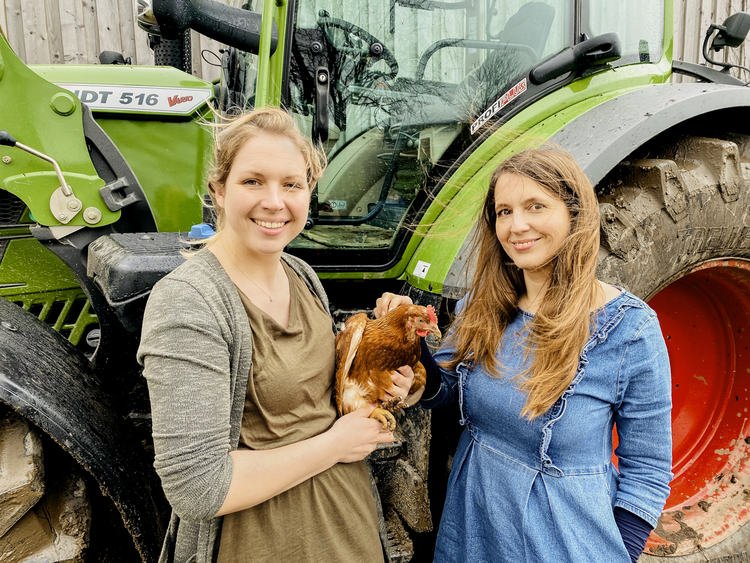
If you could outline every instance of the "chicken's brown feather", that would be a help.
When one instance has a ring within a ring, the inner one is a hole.
[[[433,310],[414,305],[401,305],[378,320],[369,320],[363,312],[347,320],[344,328],[336,338],[336,382],[337,406],[339,413],[348,412],[347,405],[343,405],[345,385],[359,384],[362,395],[368,403],[376,403],[392,386],[391,374],[402,366],[408,365],[415,369],[415,379],[410,393],[424,386],[425,380],[424,369],[419,361],[421,353],[420,338],[415,331],[414,319],[427,317],[439,336]],[[351,357],[353,342],[356,338],[356,330],[363,330],[361,338],[350,366],[347,370],[345,364],[347,356]]]
[[[352,367],[359,351],[359,347],[368,321],[366,313],[361,313],[352,317],[346,321],[344,329],[337,334],[335,341],[335,357],[336,361],[335,390],[337,409],[340,414],[344,414],[343,404],[342,403],[343,398],[344,384],[352,371]],[[352,354],[354,357],[352,361]]]

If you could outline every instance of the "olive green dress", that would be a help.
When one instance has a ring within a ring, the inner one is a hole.
[[[290,283],[291,298],[289,327],[285,328],[258,308],[240,292],[253,332],[253,364],[247,389],[239,447],[259,450],[275,448],[310,438],[328,430],[337,418],[332,395],[335,358],[330,318],[320,302],[294,272],[284,264]],[[217,563],[295,562],[383,562],[383,556],[378,531],[377,512],[366,465],[362,462],[338,465],[259,505],[224,517]]]

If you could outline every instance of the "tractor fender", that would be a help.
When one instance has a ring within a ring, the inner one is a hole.
[[[63,337],[20,307],[0,298],[0,399],[35,425],[58,444],[95,479],[104,494],[113,501],[144,562],[157,560],[164,533],[164,523],[159,510],[162,494],[152,464],[124,420],[124,416],[95,374],[91,363]]]
[[[600,104],[565,125],[548,140],[568,151],[584,170],[592,185],[596,186],[608,173],[640,147],[665,132],[696,118],[723,119],[736,133],[747,133],[750,126],[750,88],[730,85],[697,83],[655,85],[624,94]],[[442,294],[446,298],[459,299],[465,295],[470,285],[473,266],[466,262],[474,257],[469,250],[472,239],[471,234],[464,241],[445,279]]]
[[[693,118],[703,117],[715,112],[722,112],[721,118],[738,133],[745,132],[737,129],[747,129],[747,118],[750,114],[750,88],[718,84],[688,83],[678,84],[655,85],[628,93],[600,104],[564,126],[549,141],[569,151],[585,172],[593,185],[598,184],[607,173],[639,147],[668,130]]]

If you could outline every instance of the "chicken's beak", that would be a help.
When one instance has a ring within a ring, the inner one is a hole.
[[[423,338],[430,334],[434,334],[439,340],[442,336],[441,332],[435,323],[429,323],[425,329],[416,330],[417,335]]]

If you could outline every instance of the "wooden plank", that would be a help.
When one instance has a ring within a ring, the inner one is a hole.
[[[85,27],[85,22],[84,13],[85,9],[83,0],[73,0],[73,4],[75,17],[76,31],[76,62],[82,64],[88,63],[88,41],[87,37],[88,31]]]
[[[81,4],[82,14],[82,20],[84,24],[85,52],[85,64],[93,64],[98,62],[98,55],[101,49],[100,47],[99,26],[97,5],[95,0],[82,0]]]
[[[684,24],[685,20],[685,2],[674,2],[674,11],[672,23],[674,30],[672,45],[672,60],[680,61],[685,60],[685,28]],[[676,72],[672,74],[672,82],[677,83],[684,82],[686,77]]]
[[[121,46],[119,50],[126,60],[130,57],[132,63],[135,53],[135,36],[134,31],[135,9],[132,0],[119,0],[118,4],[119,14],[119,25]]]
[[[726,61],[735,64],[741,64],[740,62],[743,52],[746,47],[746,42],[738,48],[730,49]],[[742,0],[729,0],[725,2],[727,12],[724,16],[724,18],[735,13],[742,11]],[[750,76],[745,77],[745,73],[739,69],[735,69],[730,72],[735,76],[737,76],[746,81],[750,80]]]
[[[7,39],[7,25],[5,0],[0,0],[0,31]]]
[[[122,46],[119,19],[119,6],[117,0],[97,0],[96,4],[99,34],[99,44],[100,52],[107,50],[118,52],[122,52]],[[98,62],[99,51],[94,55]]]
[[[750,48],[750,40],[746,39],[744,43],[739,48],[733,49],[728,62],[742,66],[747,67],[750,62],[748,55],[748,51]],[[750,7],[750,0],[730,0],[730,15],[739,12],[747,12]],[[746,82],[750,81],[750,73],[739,69],[735,69],[731,73]]]
[[[75,0],[59,0],[59,7],[62,43],[63,43],[64,63],[68,63],[79,64],[85,62],[84,53],[81,49],[81,47],[85,48],[85,42],[79,42],[79,31],[77,16],[76,4]],[[80,35],[84,34],[81,28]]]
[[[714,5],[713,9],[714,13],[714,18],[713,23],[721,24],[728,18],[731,13],[731,0],[714,0]]]
[[[739,60],[739,64],[746,67],[750,64],[750,57],[748,57],[748,53],[750,48],[750,43],[747,39],[743,44]],[[750,7],[750,0],[741,0],[741,11],[747,12]],[[750,80],[749,76],[746,80]]]
[[[50,0],[45,2],[45,18],[47,25],[48,43],[50,62],[54,64],[64,64],[64,46],[62,37],[61,18],[59,0]]]
[[[701,48],[702,36],[700,32],[701,21],[703,6],[701,0],[689,0],[686,4],[683,23],[683,60],[690,62],[700,62],[699,53]]]
[[[697,51],[695,34],[698,26],[696,13],[700,10],[700,5],[699,0],[689,0],[685,2],[678,0],[674,3],[675,7],[675,20],[674,22],[676,41],[679,40],[679,59],[688,62],[697,62],[695,55]],[[695,79],[682,75],[677,75],[674,82],[695,82]]]
[[[24,38],[23,23],[21,5],[21,0],[10,0],[6,2],[6,22],[7,20],[6,36],[12,48],[22,61],[26,62],[26,54]]]
[[[202,77],[201,42],[201,35],[192,29],[190,38],[191,44],[191,75],[198,77]]]
[[[200,38],[200,77],[208,81],[212,81],[220,77],[221,71],[221,56],[220,49],[224,48],[223,44],[217,41],[201,35]]]
[[[727,12],[729,11],[727,0],[712,0],[711,5],[711,15],[706,26],[703,30],[704,36],[710,25],[715,23],[721,25],[727,17]],[[725,62],[729,54],[726,48],[717,52],[713,50],[711,58],[717,61]]]
[[[685,2],[679,1],[674,2],[673,25],[674,30],[673,39],[673,60],[684,60],[684,29],[685,7]]]
[[[22,12],[23,28],[24,32],[23,36],[26,52],[26,58],[25,62],[28,64],[49,64],[50,60],[47,36],[47,27],[45,19],[45,9],[43,0],[26,0],[23,4]]]
[[[148,35],[146,32],[136,25],[134,30],[135,50],[135,57],[133,60],[133,64],[144,65],[154,65],[154,58],[153,51],[149,48],[148,39]]]
[[[137,25],[137,18],[134,18],[134,44],[135,48],[133,57],[133,64],[144,65],[154,65],[154,60],[153,51],[149,48],[148,41],[148,34]],[[132,0],[134,13],[137,13],[137,0]]]
[[[715,15],[712,0],[702,0],[702,7],[700,15],[699,27],[697,31],[697,35],[698,39],[697,62],[703,63],[705,59],[703,57],[702,47],[705,39],[705,35],[710,25],[714,23]],[[710,56],[715,54],[721,59],[721,53],[711,53]]]

